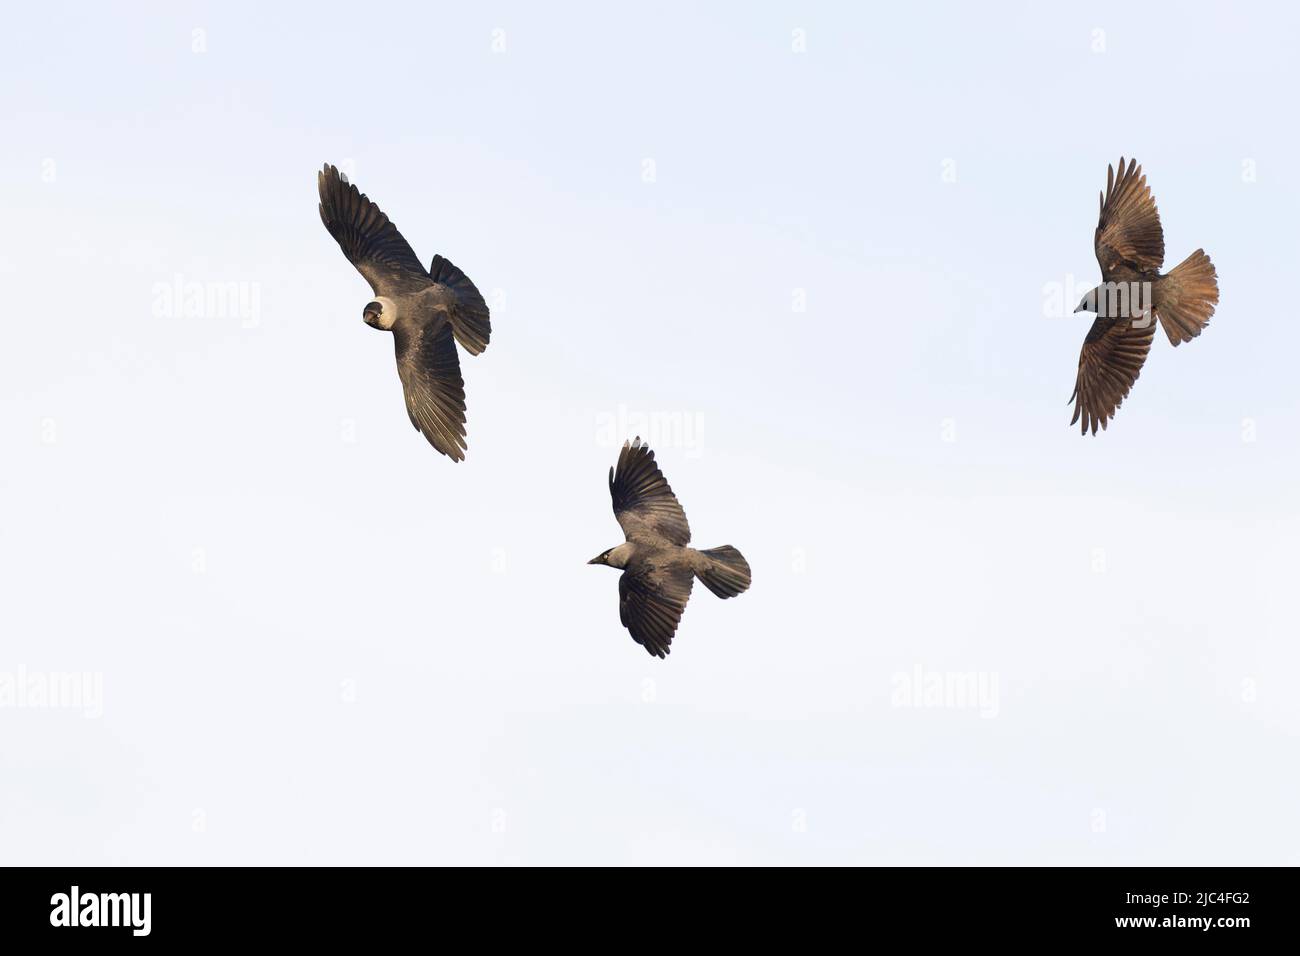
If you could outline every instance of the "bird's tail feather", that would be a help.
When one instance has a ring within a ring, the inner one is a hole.
[[[751,570],[743,555],[736,548],[726,545],[717,548],[697,551],[699,558],[695,570],[696,575],[713,594],[724,599],[736,596],[747,590],[751,582]]]
[[[1211,259],[1199,248],[1169,273],[1158,280],[1154,290],[1154,307],[1160,322],[1174,347],[1197,336],[1207,326],[1219,299],[1216,271]]]
[[[436,255],[429,270],[432,280],[450,288],[456,296],[457,303],[450,316],[454,335],[463,348],[475,356],[485,350],[490,339],[491,329],[489,308],[472,281],[457,267],[440,255]]]

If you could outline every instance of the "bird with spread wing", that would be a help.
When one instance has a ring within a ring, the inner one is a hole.
[[[427,272],[405,239],[381,209],[333,166],[326,164],[318,175],[319,209],[323,223],[346,257],[370,285],[375,297],[363,308],[363,321],[375,329],[393,332],[398,370],[411,422],[436,450],[456,461],[463,460],[467,446],[465,393],[456,342],[474,356],[486,349],[491,331],[488,305],[468,277],[444,257],[436,254]]]
[[[665,658],[697,576],[716,596],[726,599],[741,594],[751,585],[751,569],[742,554],[730,545],[701,551],[688,547],[690,531],[684,511],[654,460],[654,452],[638,438],[622,447],[616,467],[610,468],[609,483],[615,517],[624,533],[625,543],[607,550],[587,563],[624,570],[619,581],[620,619],[633,638],[653,656]]]
[[[1074,312],[1093,312],[1098,315],[1085,339],[1080,356],[1075,389],[1070,401],[1076,403],[1071,425],[1080,422],[1082,433],[1095,435],[1099,426],[1104,430],[1137,379],[1153,340],[1157,319],[1174,347],[1199,335],[1207,325],[1220,298],[1215,267],[1201,248],[1167,274],[1160,273],[1164,258],[1164,238],[1157,208],[1140,166],[1133,159],[1126,165],[1122,157],[1117,172],[1108,166],[1108,183],[1100,202],[1100,218],[1095,235],[1095,249],[1104,282],[1085,296]]]

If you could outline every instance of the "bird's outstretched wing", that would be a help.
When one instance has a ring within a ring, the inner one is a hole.
[[[1097,318],[1085,339],[1081,352],[1075,390],[1070,400],[1076,402],[1071,424],[1081,421],[1082,434],[1096,433],[1099,425],[1103,430],[1137,379],[1154,337],[1155,321],[1148,313],[1144,327],[1136,327],[1134,320]]]
[[[472,281],[456,266],[440,255],[435,255],[429,271],[431,279],[449,289],[454,296],[455,303],[451,311],[453,330],[458,343],[474,356],[484,351],[490,339],[491,330],[489,308]]]
[[[1095,251],[1104,279],[1109,280],[1113,272],[1123,264],[1139,272],[1157,272],[1164,260],[1163,233],[1157,208],[1140,166],[1132,159],[1127,167],[1121,157],[1118,177],[1112,167],[1108,166],[1108,182],[1106,191],[1100,202],[1100,216],[1095,235]]]
[[[664,658],[668,654],[671,642],[690,596],[694,573],[688,568],[675,569],[663,568],[626,569],[619,579],[620,619],[635,641],[640,644],[652,655]]]
[[[397,364],[404,391],[408,413],[413,424],[426,438],[435,449],[457,461],[464,459],[466,446],[464,385],[451,326],[444,316],[422,326],[399,320],[394,328]]]
[[[376,205],[332,165],[326,164],[318,175],[319,209],[322,221],[348,259],[367,281],[376,295],[389,295],[418,290],[428,285],[428,275],[413,251],[396,227]]]
[[[615,516],[629,542],[638,537],[660,537],[675,545],[684,546],[690,541],[690,529],[682,507],[654,461],[654,452],[638,438],[623,445],[616,467],[610,468],[609,483]]]

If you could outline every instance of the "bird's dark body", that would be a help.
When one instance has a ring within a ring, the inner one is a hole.
[[[422,341],[425,335],[436,336],[443,328],[451,329],[450,311],[454,298],[445,288],[429,280],[424,287],[395,298],[398,308],[398,317],[392,328],[399,363],[412,346]]]
[[[1163,277],[1157,270],[1139,270],[1124,264],[1107,272],[1103,277],[1105,283],[1114,284],[1130,284],[1148,282],[1153,283]]]
[[[678,546],[656,536],[646,535],[627,542],[629,548],[623,567],[636,577],[662,584],[676,577],[694,576],[706,566],[707,562],[701,552],[688,546]]]
[[[1100,319],[1136,319],[1151,309],[1155,286],[1161,277],[1159,273],[1123,268],[1114,270],[1103,283],[1090,292],[1088,297],[1089,311],[1095,312]]]
[[[395,296],[390,295],[399,304],[399,316],[417,316],[428,319],[437,318],[448,320],[451,312],[456,303],[455,296],[447,289],[429,278],[423,286]]]

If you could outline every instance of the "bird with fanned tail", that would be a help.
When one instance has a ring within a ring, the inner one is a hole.
[[[381,209],[332,165],[326,164],[318,175],[319,209],[323,223],[347,258],[371,286],[374,296],[363,308],[363,321],[375,329],[393,332],[398,370],[411,422],[436,450],[456,461],[463,460],[467,446],[464,382],[460,370],[457,342],[473,356],[487,348],[491,331],[488,305],[468,277],[444,257],[436,254],[427,272],[405,239]]]
[[[751,569],[740,551],[729,545],[700,551],[688,547],[691,535],[684,511],[655,461],[654,452],[638,438],[623,445],[616,467],[610,468],[609,485],[615,516],[624,533],[626,541],[587,562],[623,570],[619,583],[620,619],[633,638],[653,656],[665,658],[697,577],[718,598],[731,598],[744,592],[751,584]]]
[[[1197,337],[1208,324],[1220,298],[1215,267],[1209,257],[1199,248],[1167,274],[1160,274],[1165,254],[1163,233],[1156,205],[1138,162],[1121,159],[1117,170],[1108,166],[1107,188],[1100,200],[1100,217],[1093,242],[1104,282],[1086,294],[1074,312],[1092,312],[1098,315],[1085,339],[1080,356],[1075,389],[1070,401],[1076,403],[1071,424],[1080,423],[1083,434],[1096,434],[1099,426],[1104,430],[1137,379],[1153,342],[1156,320],[1163,327],[1173,347]]]

